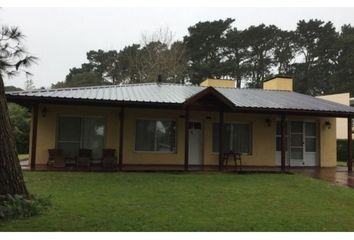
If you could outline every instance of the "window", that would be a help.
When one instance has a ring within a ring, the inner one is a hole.
[[[63,149],[66,158],[75,158],[78,154],[78,149],[83,148],[92,149],[92,155],[93,159],[97,159],[101,158],[102,150],[104,146],[105,130],[105,125],[104,118],[100,117],[86,117],[86,118],[66,116],[60,116],[58,120],[58,126],[57,147]]]
[[[250,124],[246,123],[225,123],[224,126],[224,152],[228,152],[231,151],[239,153],[243,153],[250,154],[251,152],[251,128]],[[219,123],[214,123],[213,126],[213,152],[219,152]]]
[[[305,151],[308,152],[316,152],[317,150],[317,143],[316,138],[317,140],[316,123],[314,122],[305,122]]]
[[[176,152],[176,137],[175,130],[176,132],[176,127],[175,121],[165,120],[136,120],[135,146],[135,150],[138,151],[164,152]]]

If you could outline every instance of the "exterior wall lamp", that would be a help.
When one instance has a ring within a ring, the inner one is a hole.
[[[324,124],[324,128],[329,129],[331,128],[331,123],[328,121],[327,120]]]
[[[42,108],[42,109],[41,113],[43,118],[46,117],[48,111],[46,107]]]

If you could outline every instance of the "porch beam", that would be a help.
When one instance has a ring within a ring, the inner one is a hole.
[[[348,153],[347,160],[348,173],[352,173],[352,117],[350,116],[346,119],[348,120],[347,125],[348,125],[347,130],[348,145],[347,148]]]
[[[283,114],[281,114],[281,171],[284,172],[285,172],[286,153],[286,116],[283,112]]]
[[[185,136],[185,145],[184,147],[185,149],[184,154],[185,152],[184,161],[184,170],[187,171],[188,171],[189,163],[189,127],[190,109],[188,108],[186,108],[185,113],[185,127],[184,132]]]
[[[123,105],[121,108],[121,110],[119,116],[120,120],[120,124],[119,141],[119,160],[118,167],[121,172],[123,165],[123,156],[124,132],[124,115],[125,109]]]
[[[37,139],[37,135],[38,117],[38,104],[36,104],[32,106],[32,126],[31,145],[31,161],[30,166],[32,170],[34,170],[36,165],[36,153]]]
[[[224,113],[225,112],[221,111],[219,113],[219,170],[223,170],[223,160],[224,142]]]

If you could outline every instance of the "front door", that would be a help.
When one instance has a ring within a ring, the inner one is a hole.
[[[201,122],[199,122],[193,121],[189,123],[189,165],[202,165],[202,131]]]
[[[317,125],[315,121],[290,121],[285,125],[289,127],[286,130],[286,165],[291,167],[308,166],[318,166],[318,146]],[[276,139],[276,165],[280,167],[281,161],[281,147],[280,123],[278,120],[277,124]]]

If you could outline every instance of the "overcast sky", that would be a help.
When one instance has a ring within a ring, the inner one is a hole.
[[[223,19],[230,17],[235,19],[234,26],[240,29],[244,29],[251,25],[256,25],[261,23],[274,24],[283,29],[290,30],[295,29],[298,20],[316,18],[327,21],[332,21],[339,31],[342,24],[354,24],[354,8],[1,8],[0,13],[0,20],[2,24],[19,26],[23,33],[27,36],[25,44],[28,50],[40,59],[37,65],[31,66],[30,71],[34,74],[32,78],[36,87],[49,87],[53,83],[64,80],[71,67],[79,67],[86,59],[86,51],[101,49],[108,50],[112,49],[121,50],[124,46],[134,43],[138,43],[142,32],[153,32],[162,27],[167,27],[175,33],[176,39],[180,39],[187,34],[187,28],[200,21]],[[23,88],[25,76],[19,76],[5,81],[5,85],[13,85]]]

